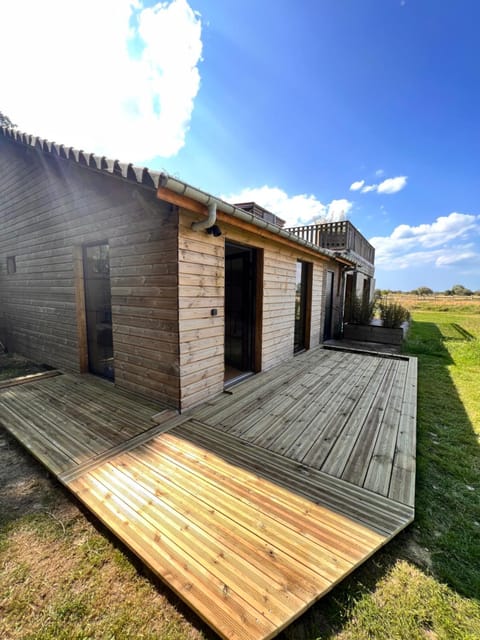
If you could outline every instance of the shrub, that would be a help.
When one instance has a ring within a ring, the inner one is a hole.
[[[373,317],[376,304],[376,302],[363,299],[353,294],[345,307],[345,321],[352,324],[365,325],[369,325]]]
[[[380,303],[379,306],[381,320],[384,327],[393,328],[400,328],[402,324],[410,319],[410,314],[408,310],[400,304],[394,303],[385,303],[387,304]]]

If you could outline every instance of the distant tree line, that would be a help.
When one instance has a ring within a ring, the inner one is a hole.
[[[375,297],[380,298],[392,294],[408,293],[422,297],[434,295],[459,296],[471,296],[473,295],[480,296],[480,290],[473,291],[460,284],[456,284],[450,289],[443,291],[434,292],[432,289],[426,286],[422,286],[409,292],[405,292],[397,290],[396,291],[388,289],[375,289]]]

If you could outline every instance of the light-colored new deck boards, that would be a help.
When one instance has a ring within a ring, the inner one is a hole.
[[[244,469],[288,489],[292,492],[333,511],[347,516],[358,523],[366,526],[389,538],[397,533],[413,520],[414,512],[412,507],[390,499],[297,463],[282,456],[238,439],[195,420],[191,420],[174,429],[173,433],[182,437],[185,441],[200,445],[241,469]]]
[[[61,375],[0,389],[0,421],[197,613],[224,638],[235,640],[265,640],[274,636],[414,519],[416,360],[318,349],[248,380],[180,417],[164,406],[141,399],[88,376]]]
[[[69,487],[133,550],[137,553],[225,639],[266,639],[275,635],[386,541],[384,536],[348,518],[291,493],[283,488],[226,462],[221,457],[178,436],[174,430],[117,457],[70,483]]]

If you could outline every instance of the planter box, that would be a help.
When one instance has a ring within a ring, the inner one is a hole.
[[[384,344],[397,345],[401,345],[403,340],[404,332],[402,328],[389,328],[377,325],[361,325],[345,324],[343,328],[343,339],[369,342],[374,342]]]

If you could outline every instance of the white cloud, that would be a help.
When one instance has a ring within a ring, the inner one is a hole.
[[[407,176],[401,176],[393,178],[389,178],[380,183],[377,187],[377,193],[393,194],[401,190],[406,186],[407,180]]]
[[[349,212],[354,204],[346,199],[335,199],[330,202],[327,206],[327,212],[325,217],[327,222],[332,222],[346,220],[348,212]]]
[[[479,256],[473,244],[480,232],[480,216],[476,215],[453,212],[447,216],[440,216],[433,223],[414,226],[404,224],[396,227],[388,237],[374,237],[369,240],[376,250],[376,265],[390,271],[402,269],[426,266],[439,267],[451,265],[464,261],[470,256]]]
[[[21,36],[16,28],[3,29],[0,41],[0,59],[13,61],[2,66],[2,110],[24,131],[58,142],[128,161],[145,162],[157,156],[173,156],[183,147],[200,81],[198,67],[202,50],[200,16],[193,11],[186,0],[162,1],[147,9],[139,0],[83,0],[79,3],[62,0],[26,0],[18,3],[9,3],[2,7],[2,24],[22,25]]]
[[[383,169],[379,169],[377,170],[376,170],[375,174],[377,177],[381,177],[385,173]]]
[[[365,180],[359,180],[357,181],[356,181],[351,184],[349,189],[352,191],[357,191],[361,189],[365,183]]]
[[[445,266],[449,266],[453,265],[466,264],[471,265],[480,263],[480,255],[470,250],[466,250],[453,255],[449,253],[438,256],[435,263],[438,267]]]
[[[365,185],[365,180],[358,181],[353,183],[350,188],[352,190],[361,190],[361,193],[367,193],[375,191],[378,193],[387,194],[391,194],[396,193],[401,190],[406,186],[408,178],[407,176],[398,176],[398,177],[386,179],[379,184]],[[380,176],[384,173],[381,169],[376,171],[376,176]]]
[[[352,207],[352,203],[346,199],[336,199],[325,205],[313,195],[301,194],[290,196],[281,188],[265,186],[257,188],[246,188],[237,193],[221,196],[226,202],[234,203],[254,202],[285,220],[287,227],[291,226],[311,224],[315,222],[335,221],[345,219]]]

